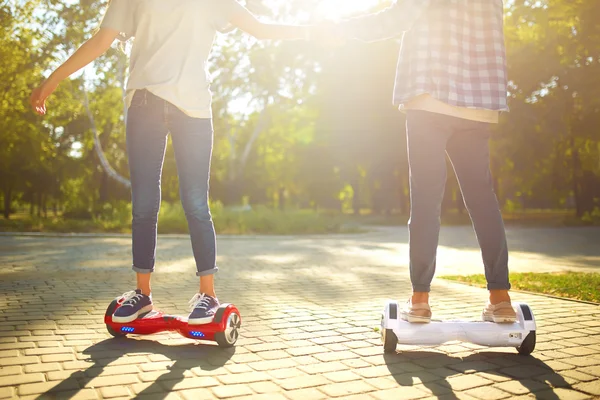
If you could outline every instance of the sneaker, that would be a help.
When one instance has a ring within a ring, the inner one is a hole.
[[[401,312],[401,318],[406,321],[412,323],[430,323],[432,315],[430,307],[427,303],[412,304],[411,299],[409,299]]]
[[[214,297],[207,295],[198,293],[190,300],[189,304],[191,313],[188,318],[188,324],[193,325],[207,324],[212,322],[217,310],[220,305],[219,301]]]
[[[112,317],[113,322],[118,323],[127,323],[133,321],[143,314],[152,311],[153,307],[152,298],[143,294],[140,289],[135,289],[137,290],[124,293],[121,300],[122,304],[114,313]]]
[[[511,302],[502,302],[493,306],[490,302],[487,304],[482,313],[482,320],[485,321],[499,323],[514,323],[516,320],[516,312],[512,306]]]

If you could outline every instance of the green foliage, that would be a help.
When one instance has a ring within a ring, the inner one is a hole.
[[[216,232],[220,234],[256,234],[289,235],[332,233],[351,233],[361,231],[352,225],[347,223],[347,219],[340,214],[322,213],[306,210],[293,210],[281,211],[261,206],[251,209],[239,208],[235,209],[224,207],[221,202],[211,203],[211,210]],[[159,233],[188,233],[187,224],[183,210],[180,205],[164,204],[161,208],[159,215]]]
[[[399,41],[394,40],[373,44],[351,42],[336,49],[312,43],[257,42],[240,31],[218,38],[211,61],[215,142],[212,164],[211,197],[215,205],[215,221],[222,232],[308,232],[308,222],[315,224],[314,232],[342,230],[332,221],[321,223],[322,217],[298,209],[329,210],[358,213],[365,208],[376,214],[408,214],[408,174],[403,115],[390,104]],[[69,223],[89,230],[86,224],[97,223],[100,231],[127,229],[129,192],[103,170],[94,149],[94,137],[82,101],[85,87],[103,150],[113,169],[124,178],[128,175],[120,72],[127,62],[125,54],[115,47],[94,63],[86,73],[63,83],[49,100],[48,116],[36,117],[26,104],[30,91],[94,31],[106,5],[104,1],[25,0],[0,4],[0,177],[0,190],[6,219],[14,210],[30,212],[31,229],[69,229]],[[511,112],[503,117],[492,142],[492,167],[500,203],[508,214],[521,215],[528,209],[573,209],[578,219],[568,223],[599,224],[600,188],[600,57],[600,1],[545,0],[541,2],[506,1],[506,22]],[[293,0],[265,8],[260,0],[247,2],[257,12],[279,20],[310,15],[319,2],[312,0]],[[169,145],[163,172],[163,200],[178,203],[177,174],[173,151]],[[450,175],[443,211],[445,221],[464,221],[457,181]],[[161,230],[182,231],[182,212],[166,204],[161,213]],[[51,217],[54,207],[80,219],[76,223]],[[248,202],[255,211],[247,213],[232,212],[230,207]]]
[[[550,295],[600,303],[600,274],[595,273],[567,272],[565,273],[512,273],[509,278],[513,289],[546,294]],[[440,278],[444,279],[467,283],[481,287],[486,287],[485,275],[471,275],[469,276],[443,276]]]
[[[339,233],[357,233],[362,231],[345,216],[338,213],[317,212],[309,210],[296,210],[280,211],[261,206],[254,209],[239,209],[226,208],[220,203],[214,203],[211,209],[217,234],[257,234],[280,235],[324,234]],[[51,215],[47,218],[31,217],[27,215],[19,215],[9,220],[0,220],[0,231],[56,232],[63,233],[83,232],[88,233],[131,233],[131,207],[129,203],[121,202],[115,206],[107,205],[96,215],[85,209],[71,210],[60,216]],[[186,217],[181,205],[163,202],[159,213],[158,230],[160,234],[187,234],[188,230]]]

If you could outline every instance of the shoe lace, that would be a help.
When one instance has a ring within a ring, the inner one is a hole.
[[[130,291],[128,292],[127,292],[122,295],[121,306],[129,306],[133,307],[136,303],[142,299],[143,294],[139,294],[134,291]]]
[[[211,301],[211,297],[207,296],[204,294],[197,293],[197,294],[192,297],[192,298],[189,302],[189,311],[193,311],[195,309],[199,307],[205,308],[206,309],[210,307]]]

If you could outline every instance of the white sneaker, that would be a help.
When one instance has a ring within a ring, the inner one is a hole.
[[[409,299],[401,312],[401,318],[406,321],[412,323],[430,323],[432,314],[429,304],[425,303],[412,304],[411,298]]]
[[[514,323],[516,320],[516,313],[510,301],[503,302],[493,305],[488,302],[486,306],[482,312],[482,320],[485,321],[499,323]]]

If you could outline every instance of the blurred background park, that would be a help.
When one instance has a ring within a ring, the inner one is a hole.
[[[353,42],[334,48],[307,42],[258,42],[239,31],[217,37],[211,63],[215,139],[210,196],[217,233],[242,234],[252,233],[277,234],[360,232],[369,224],[405,225],[409,208],[408,170],[403,115],[391,105],[391,97],[400,38],[372,44]],[[1,231],[129,232],[131,218],[125,139],[123,92],[130,44],[115,46],[98,61],[63,84],[49,100],[47,117],[34,115],[27,103],[31,91],[58,63],[63,61],[95,30],[107,4],[103,0],[5,0],[0,3],[0,121]],[[506,0],[505,5],[511,112],[503,115],[492,139],[492,167],[498,196],[508,224],[565,226],[600,224],[600,1],[546,0],[542,1]],[[307,23],[328,17],[340,18],[384,8],[389,1],[286,0],[253,0],[246,5],[257,14],[274,21]],[[163,202],[158,230],[163,233],[186,233],[188,228],[179,202],[175,159],[169,146],[162,179]],[[442,216],[444,224],[469,224],[455,176],[449,173]]]

